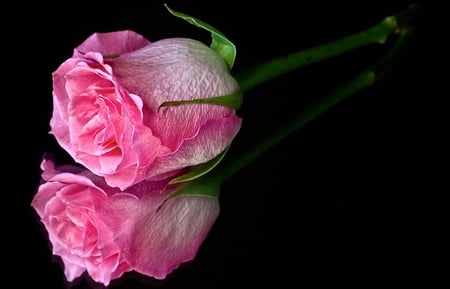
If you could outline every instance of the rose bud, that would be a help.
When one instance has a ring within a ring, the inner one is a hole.
[[[57,141],[74,159],[98,176],[103,176],[108,184],[123,190],[145,179],[157,180],[177,173],[180,169],[208,162],[226,149],[239,131],[242,119],[237,116],[235,108],[211,103],[192,103],[188,101],[205,99],[232,94],[239,90],[237,81],[230,75],[228,66],[220,55],[199,41],[185,38],[172,38],[151,42],[135,32],[127,30],[108,33],[94,33],[75,49],[72,57],[63,62],[53,74],[53,113],[50,121],[51,131]],[[178,102],[184,105],[163,105]]]
[[[70,166],[55,168],[53,161],[45,160],[41,164],[43,181],[32,201],[32,205],[48,233],[53,253],[62,259],[66,280],[72,281],[86,272],[94,281],[108,285],[111,280],[121,277],[124,273],[132,270],[157,279],[163,279],[183,263],[193,259],[216,219],[220,209],[217,197],[209,195],[195,195],[195,189],[189,194],[182,194],[170,197],[180,185],[168,185],[168,180],[154,181],[144,181],[124,191],[110,187],[99,177],[86,170]]]

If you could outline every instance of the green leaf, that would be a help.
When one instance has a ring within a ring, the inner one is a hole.
[[[211,160],[203,164],[197,165],[194,170],[191,171],[181,176],[175,178],[170,181],[169,184],[174,184],[189,181],[191,181],[202,176],[206,174],[219,164],[220,162],[223,158],[228,150],[228,148],[227,147],[224,151],[217,156]]]
[[[164,4],[167,10],[174,16],[179,17],[183,19],[189,23],[206,30],[210,32],[212,37],[212,42],[210,47],[220,55],[224,60],[227,64],[230,70],[233,67],[236,55],[236,48],[234,44],[223,35],[220,31],[208,24],[204,22],[189,15],[179,12],[175,11],[168,7],[168,5]]]
[[[167,101],[163,103],[159,106],[158,111],[161,107],[172,106],[176,106],[186,104],[212,104],[224,106],[232,108],[236,110],[239,109],[242,103],[243,99],[242,93],[240,89],[237,89],[234,93],[226,95],[208,98],[195,99],[189,100],[171,101]]]

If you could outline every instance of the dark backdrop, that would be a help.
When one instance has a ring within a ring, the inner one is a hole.
[[[320,284],[341,285],[348,282],[379,284],[390,282],[414,281],[421,276],[411,272],[418,267],[418,228],[424,227],[421,210],[413,205],[414,193],[418,185],[417,136],[417,117],[421,111],[419,104],[427,94],[425,85],[424,26],[424,20],[418,26],[416,37],[388,75],[376,85],[353,96],[316,119],[263,155],[223,184],[221,196],[221,214],[194,261],[184,265],[161,283],[135,274],[112,282],[111,288],[257,288],[265,285],[275,288]],[[14,275],[5,277],[5,284],[11,282],[18,288],[88,288],[93,285],[84,279],[74,284],[65,284],[62,269],[52,258],[48,243],[30,205],[40,178],[39,163],[44,152],[51,151],[66,157],[48,132],[51,113],[51,73],[71,54],[73,49],[92,33],[131,29],[142,34],[152,41],[175,36],[189,37],[210,43],[209,33],[169,14],[162,5],[163,1],[111,2],[90,1],[65,4],[15,4],[8,44],[8,80],[13,87],[6,97],[14,102],[4,102],[3,115],[7,136],[4,140],[8,148],[8,170],[13,173],[4,190],[15,199],[14,214],[4,218],[8,253],[13,262]],[[378,23],[385,16],[393,14],[407,7],[410,1],[365,1],[334,4],[324,1],[305,2],[259,1],[254,4],[243,1],[165,1],[173,8],[201,19],[222,31],[238,47],[234,72],[274,57],[336,39]],[[301,69],[265,83],[246,94],[243,106],[238,113],[244,118],[243,127],[227,157],[237,156],[251,143],[265,137],[312,101],[330,91],[337,85],[377,60],[385,48],[374,45]],[[447,221],[441,221],[439,232],[448,232]]]

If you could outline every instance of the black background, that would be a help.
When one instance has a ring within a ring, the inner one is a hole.
[[[427,26],[425,14],[417,24],[416,37],[386,77],[374,86],[354,95],[293,134],[240,171],[222,186],[220,215],[195,259],[174,272],[162,282],[131,273],[111,283],[110,288],[168,288],[299,287],[310,283],[340,285],[344,283],[377,284],[415,282],[423,275],[414,273],[424,264],[418,261],[423,254],[421,238],[426,231],[437,247],[443,244],[443,236],[448,233],[448,224],[436,209],[437,220],[432,228],[425,224],[423,207],[417,206],[415,192],[419,186],[418,145],[418,118],[422,113],[420,104],[428,93],[425,80],[426,59],[424,45]],[[8,254],[13,261],[14,275],[5,277],[5,282],[16,288],[98,288],[85,277],[73,284],[65,284],[61,266],[52,256],[46,237],[30,205],[40,178],[39,163],[44,152],[50,151],[57,154],[61,161],[70,160],[48,133],[51,114],[51,74],[71,53],[91,33],[131,29],[153,41],[170,37],[191,37],[210,44],[209,33],[169,14],[162,5],[163,1],[114,2],[89,1],[66,4],[58,2],[46,7],[42,4],[15,4],[8,45],[9,80],[13,89],[6,97],[3,119],[7,137],[4,141],[14,160],[8,162],[8,171],[13,173],[6,191],[18,205],[13,216],[4,217]],[[412,1],[365,1],[334,4],[318,1],[311,3],[277,1],[250,3],[243,1],[166,1],[173,9],[195,16],[222,31],[238,48],[233,73],[271,58],[333,40],[372,26],[384,17],[405,9]],[[324,95],[357,72],[373,63],[386,51],[387,46],[373,45],[293,72],[270,81],[246,93],[243,106],[238,112],[244,118],[243,127],[226,158],[238,156],[253,142],[264,138],[315,99]],[[447,271],[437,268],[434,277],[439,277]]]

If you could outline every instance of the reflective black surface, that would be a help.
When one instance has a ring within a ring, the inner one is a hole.
[[[412,273],[417,264],[417,236],[424,223],[413,192],[418,187],[418,117],[421,113],[420,104],[429,91],[425,81],[424,25],[418,27],[417,36],[387,76],[374,86],[355,95],[318,118],[244,168],[221,187],[221,214],[195,260],[183,266],[162,282],[132,273],[111,283],[110,288],[256,288],[267,285],[272,288],[300,287],[312,283],[337,285],[353,281],[382,285],[390,282],[413,281],[421,276]],[[48,133],[51,113],[51,73],[72,53],[72,49],[92,33],[128,29],[134,30],[153,40],[178,36],[189,37],[210,43],[209,33],[170,15],[162,5],[163,1],[144,1],[139,3],[85,2],[53,5],[47,8],[34,4],[15,4],[12,29],[7,46],[10,52],[3,57],[8,58],[14,89],[6,96],[14,101],[5,110],[4,121],[13,158],[18,159],[10,164],[12,188],[4,189],[4,194],[13,195],[16,208],[4,218],[8,256],[13,261],[14,275],[4,277],[20,288],[98,288],[86,277],[72,284],[66,284],[59,261],[52,256],[46,237],[30,205],[40,178],[39,163],[44,152],[51,151],[57,154],[61,161],[70,160]],[[260,2],[256,5],[239,1],[165,1],[173,8],[201,19],[222,31],[237,46],[236,71],[284,54],[333,40],[368,27],[408,6],[409,1],[373,1],[354,4]],[[252,142],[263,138],[316,98],[322,96],[355,73],[375,62],[384,51],[383,46],[371,46],[304,68],[268,82],[247,93],[239,113],[244,119],[243,127],[227,157],[237,156]],[[446,233],[448,221],[438,225]]]

